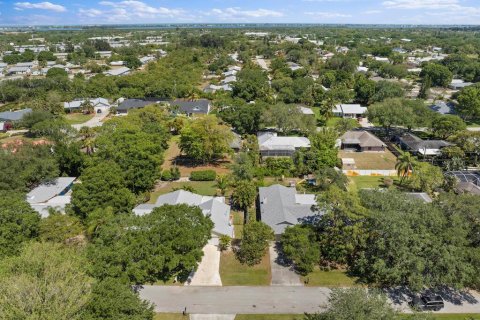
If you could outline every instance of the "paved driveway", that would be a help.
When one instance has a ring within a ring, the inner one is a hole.
[[[299,275],[294,272],[291,266],[285,264],[281,256],[282,256],[281,252],[277,244],[271,244],[269,248],[270,261],[272,278],[271,283],[272,286],[301,286],[303,285],[300,279]],[[280,257],[278,256],[280,251]]]
[[[187,312],[193,314],[301,314],[305,312],[313,313],[324,310],[327,303],[330,290],[326,288],[314,287],[287,286],[245,287],[219,287],[179,286],[144,286],[140,291],[140,297],[154,303],[156,312],[164,312],[181,313],[187,306]]]
[[[72,125],[72,127],[78,130],[82,128],[83,127],[88,127],[92,128],[95,127],[102,126],[103,122],[102,121],[108,114],[108,112],[105,112],[101,113],[96,113],[94,117],[86,122],[85,123]]]
[[[220,262],[220,252],[217,246],[209,243],[203,249],[204,256],[196,271],[191,278],[190,284],[186,283],[185,285],[196,286],[221,286],[222,284],[219,272]]]

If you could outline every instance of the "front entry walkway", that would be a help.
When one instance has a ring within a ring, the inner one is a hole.
[[[270,244],[269,251],[270,255],[271,275],[272,275],[271,282],[271,286],[301,286],[303,285],[298,274],[297,274],[289,264],[286,264],[282,256],[278,243]]]

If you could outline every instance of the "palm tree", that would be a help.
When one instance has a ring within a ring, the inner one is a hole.
[[[229,184],[229,177],[226,175],[219,175],[216,180],[216,185],[217,187],[220,191],[222,196],[224,196]]]
[[[93,154],[94,151],[95,133],[94,129],[89,127],[85,126],[81,128],[79,132],[80,138],[82,142],[83,147],[86,148],[86,153],[89,155]]]
[[[404,180],[413,169],[416,162],[416,159],[408,152],[403,152],[398,158],[395,167],[399,176],[401,176],[401,182],[405,181]]]
[[[328,98],[324,100],[323,100],[321,104],[320,105],[320,113],[325,119],[325,121],[327,121],[331,118],[333,117],[333,110],[336,104],[336,103],[332,98]]]

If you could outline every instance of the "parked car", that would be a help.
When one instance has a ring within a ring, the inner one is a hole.
[[[437,295],[423,295],[419,297],[418,296],[412,299],[409,304],[412,308],[421,311],[437,311],[441,310],[444,306],[444,302],[441,296]]]

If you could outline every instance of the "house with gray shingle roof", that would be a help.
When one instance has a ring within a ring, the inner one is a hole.
[[[20,121],[25,115],[31,113],[32,111],[32,109],[28,108],[25,109],[13,111],[0,112],[0,121],[3,121],[8,122],[6,121],[13,122]]]
[[[294,187],[286,187],[278,184],[267,187],[259,187],[258,205],[261,221],[269,225],[277,236],[282,234],[286,227],[302,223],[311,223],[321,214],[316,207],[316,196],[313,194],[298,194]]]
[[[386,145],[381,140],[371,133],[367,131],[357,131],[348,131],[340,137],[341,142],[341,146],[342,150],[353,151],[361,151],[359,152],[372,151],[381,152],[385,151]]]
[[[225,199],[222,197],[203,196],[183,190],[178,190],[176,191],[159,196],[154,204],[141,204],[134,208],[133,211],[136,215],[144,215],[149,214],[157,207],[165,205],[172,205],[185,204],[191,206],[195,206],[200,208],[205,216],[209,216],[214,224],[212,235],[215,236],[227,235],[233,238],[234,231],[230,215],[230,206],[225,203]]]

